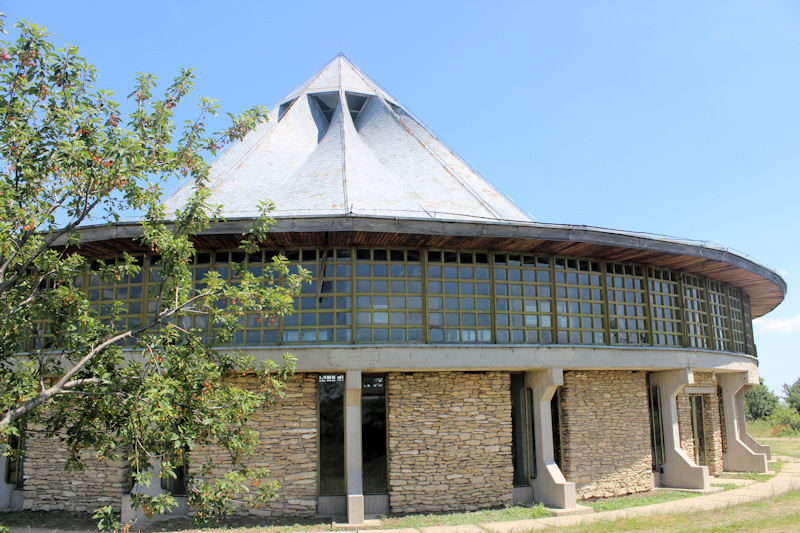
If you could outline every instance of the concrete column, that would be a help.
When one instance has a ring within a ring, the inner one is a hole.
[[[664,471],[661,477],[662,485],[673,488],[704,489],[710,488],[710,481],[708,467],[696,465],[681,447],[677,407],[677,395],[681,393],[686,386],[694,383],[693,371],[690,367],[685,369],[654,372],[650,374],[650,384],[659,386],[663,422],[665,457]]]
[[[362,524],[364,520],[364,502],[362,482],[362,422],[361,403],[362,375],[361,370],[347,370],[345,378],[345,461],[347,501],[347,515],[349,524]]]
[[[746,429],[744,406],[744,394],[753,386],[759,383],[757,372],[754,370],[750,372],[717,373],[717,382],[722,390],[722,407],[724,414],[727,448],[727,452],[723,453],[723,471],[740,472],[767,472],[767,462],[771,457],[770,447],[760,444],[747,434]]]
[[[533,393],[533,412],[537,477],[532,482],[535,500],[543,503],[547,506],[555,508],[568,509],[576,507],[576,495],[574,483],[566,481],[555,460],[553,441],[551,410],[551,400],[558,387],[563,385],[563,368],[550,368],[526,372],[525,380],[526,386],[531,388]]]

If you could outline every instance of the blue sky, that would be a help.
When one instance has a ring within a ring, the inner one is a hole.
[[[4,7],[8,26],[20,18],[48,27],[54,43],[78,45],[84,57],[99,68],[98,87],[113,90],[121,102],[130,91],[136,72],[152,72],[166,84],[182,67],[192,67],[197,75],[196,94],[218,99],[224,111],[238,112],[254,105],[273,106],[341,51],[432,128],[455,151],[541,222],[581,224],[689,238],[716,243],[746,254],[782,274],[789,285],[788,297],[777,309],[755,324],[761,375],[774,391],[800,377],[800,299],[796,295],[800,282],[800,214],[800,3],[789,1],[551,1],[412,1],[399,3],[327,1],[237,2],[172,1],[92,2],[75,0],[20,2]]]

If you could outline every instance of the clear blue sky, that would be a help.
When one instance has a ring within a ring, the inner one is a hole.
[[[98,86],[115,91],[121,101],[130,91],[136,72],[151,72],[166,83],[182,67],[193,67],[198,78],[196,95],[217,98],[225,111],[239,111],[254,105],[273,106],[341,51],[424,121],[440,138],[540,221],[579,224],[684,237],[717,243],[750,255],[783,275],[790,288],[785,303],[755,325],[762,377],[773,390],[800,377],[800,237],[800,2],[780,1],[484,1],[335,2],[331,1],[234,2],[174,1],[101,2],[40,0],[4,6],[8,25],[21,18],[46,26],[56,44],[74,44],[101,71]]]

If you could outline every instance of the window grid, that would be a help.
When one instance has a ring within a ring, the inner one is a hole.
[[[552,266],[550,257],[544,256],[505,254],[494,254],[496,325],[497,342],[528,343],[550,344],[554,342],[552,315]]]
[[[556,311],[557,341],[560,344],[605,344],[605,327],[603,317],[603,303],[602,266],[599,261],[555,257]]]
[[[709,348],[710,331],[709,329],[707,307],[708,303],[706,293],[705,284],[705,280],[691,275],[684,275],[682,281],[683,286],[684,308],[684,315],[686,322],[686,335],[689,347],[705,348]]]
[[[417,250],[358,248],[356,252],[355,272],[356,342],[424,342],[424,319],[423,267],[421,253]]]
[[[112,311],[115,301],[121,302],[121,310],[118,317],[113,326],[118,331],[132,328],[141,324],[143,319],[143,297],[145,293],[144,274],[144,256],[135,256],[134,261],[140,268],[139,274],[122,276],[118,279],[102,279],[99,274],[87,275],[87,280],[90,309],[95,312],[96,316],[104,325],[112,325]],[[105,265],[120,264],[124,261],[120,258],[116,260],[112,258],[104,260]],[[136,341],[132,338],[128,338],[123,343],[127,345],[133,345]]]
[[[277,344],[280,338],[279,317],[270,316],[256,311],[251,310],[246,312],[244,319],[243,344],[248,345],[264,345]],[[255,276],[260,276],[269,271],[273,257],[280,255],[277,250],[264,250],[247,255],[246,260],[247,271]],[[198,269],[198,277],[202,278],[205,273],[202,269]],[[207,321],[207,317],[196,317]],[[198,289],[205,288],[197,285]]]
[[[290,263],[289,274],[296,274],[300,266],[309,271],[312,281],[303,285],[300,294],[294,298],[295,313],[282,318],[282,340],[284,344],[351,342],[353,323],[352,297],[353,291],[353,257],[350,249],[325,250],[309,249],[287,250],[285,254]],[[321,285],[318,278],[320,272],[324,274]],[[324,273],[320,266],[324,255]]]
[[[301,265],[312,273],[314,280],[304,286],[294,302],[298,314],[276,320],[249,310],[232,342],[246,346],[313,343],[430,342],[562,344],[646,344],[730,350],[740,353],[755,354],[749,299],[742,291],[732,286],[662,268],[542,255],[439,250],[340,248],[328,250],[294,249],[285,251],[293,272]],[[75,286],[85,292],[97,317],[110,322],[112,304],[118,300],[125,311],[115,326],[128,328],[156,315],[156,301],[146,302],[148,292],[153,292],[160,276],[157,253],[138,257],[142,273],[108,282],[89,274],[76,280]],[[265,250],[249,256],[241,251],[198,252],[191,266],[195,292],[205,288],[200,279],[214,269],[222,278],[235,283],[238,272],[231,263],[241,263],[255,275],[260,275],[279,251]],[[214,332],[205,315],[186,315],[182,326]],[[45,322],[42,334],[29,340],[38,347],[52,337],[52,327]],[[324,267],[322,282],[317,274]]]
[[[744,326],[744,330],[746,349],[744,353],[757,356],[757,352],[753,337],[752,320],[752,316],[749,296],[742,293],[742,300],[741,298]]]
[[[707,285],[708,287],[707,292],[709,303],[709,317],[711,322],[712,340],[714,349],[724,351],[729,351],[731,347],[730,328],[731,327],[728,315],[728,300],[725,285],[717,282],[708,281]]]
[[[610,337],[611,344],[632,344],[641,345],[650,343],[647,314],[646,284],[643,267],[639,265],[612,263],[606,263],[606,287],[608,302],[608,314]]]
[[[742,294],[740,290],[734,287],[728,287],[728,303],[730,307],[730,318],[732,346],[732,351],[740,353],[746,353],[746,340],[744,324],[744,319],[742,303]]]
[[[678,273],[665,269],[650,267],[648,273],[648,285],[650,305],[651,326],[654,345],[663,346],[683,346],[683,332],[680,299],[680,277]]]
[[[428,285],[427,290],[429,341],[433,343],[448,342],[472,342],[487,343],[492,342],[491,267],[488,253],[475,252],[428,251],[427,258]]]

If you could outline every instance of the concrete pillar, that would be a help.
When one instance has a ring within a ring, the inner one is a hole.
[[[717,373],[717,382],[722,390],[722,394],[727,450],[723,455],[723,471],[740,472],[767,472],[767,462],[771,457],[770,447],[760,444],[747,434],[744,407],[744,395],[748,389],[759,383],[757,372],[754,370],[750,372]]]
[[[710,481],[708,467],[696,465],[681,447],[680,442],[679,426],[677,408],[677,395],[681,393],[686,386],[694,383],[693,371],[690,367],[685,369],[654,372],[650,374],[650,384],[659,386],[663,421],[665,462],[661,481],[663,486],[675,488],[700,489],[704,490],[710,488]]]
[[[555,461],[553,442],[551,411],[551,400],[558,387],[563,385],[563,368],[550,368],[526,372],[526,386],[531,388],[533,393],[533,413],[537,476],[532,482],[535,500],[543,503],[547,506],[555,508],[568,509],[576,507],[576,500],[575,483],[567,482]]]
[[[347,501],[347,515],[349,524],[362,524],[364,520],[364,500],[362,482],[362,422],[361,403],[362,375],[361,370],[347,370],[345,377],[345,461]]]

